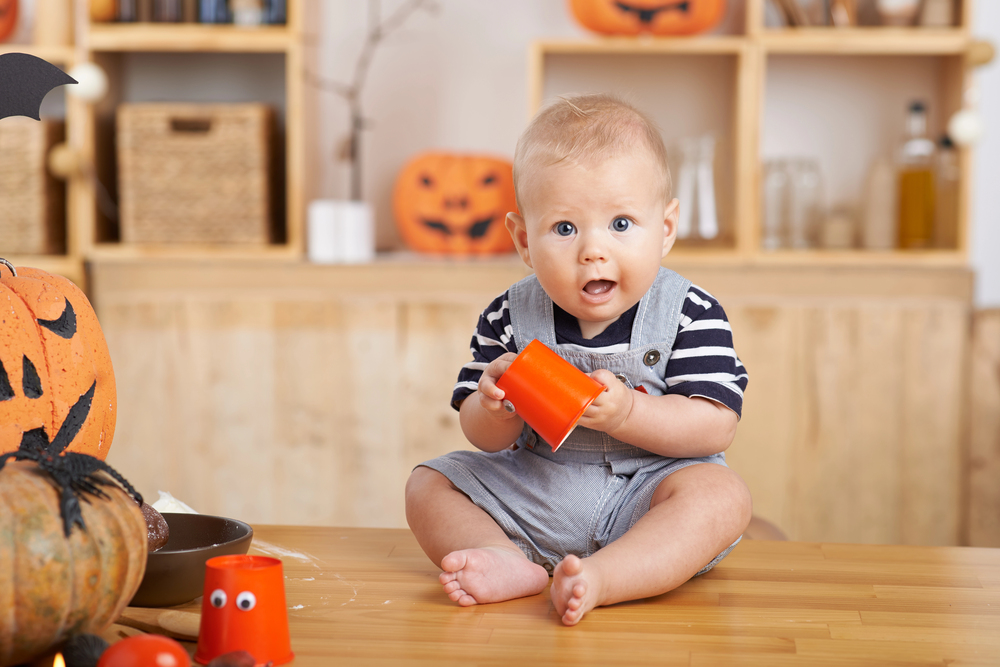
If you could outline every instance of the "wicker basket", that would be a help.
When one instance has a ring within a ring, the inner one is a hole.
[[[258,104],[125,104],[117,108],[117,143],[121,236],[124,243],[185,244],[267,244],[272,238],[272,165],[273,115],[269,107]]]
[[[64,125],[62,121],[48,120],[37,121],[27,118],[15,117],[4,119],[0,124],[0,255],[27,254],[47,254],[63,252],[65,235],[65,185],[48,174],[46,164],[49,149],[64,138]]]

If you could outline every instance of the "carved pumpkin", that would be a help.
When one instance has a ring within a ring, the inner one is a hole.
[[[7,40],[16,29],[18,18],[18,0],[0,0],[0,42]]]
[[[570,7],[577,21],[586,28],[598,33],[612,35],[637,35],[643,33],[658,35],[688,35],[707,31],[716,26],[725,14],[726,0],[570,0]]]
[[[147,554],[146,524],[137,501],[119,487],[103,471],[95,474],[108,484],[101,487],[106,497],[90,496],[77,503],[86,529],[76,529],[66,536],[60,515],[61,491],[53,478],[34,461],[9,461],[0,471],[0,640],[0,665],[19,664],[39,655],[74,634],[103,631],[117,619],[136,591],[144,574]]]
[[[16,270],[5,260],[0,260],[0,454],[17,450],[24,441],[32,440],[54,451],[77,451],[105,460],[112,441],[116,420],[116,386],[109,352],[95,313],[84,293],[68,279],[36,269],[22,267]]]
[[[427,153],[417,156],[404,166],[397,177],[393,195],[393,209],[398,230],[407,246],[421,252],[466,255],[512,252],[515,246],[504,224],[507,212],[516,211],[511,162],[485,156],[442,153]]]

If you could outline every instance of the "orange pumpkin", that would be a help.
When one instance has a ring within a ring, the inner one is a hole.
[[[110,484],[101,486],[105,497],[91,495],[79,504],[86,530],[74,530],[67,538],[60,514],[60,492],[52,477],[32,461],[8,461],[0,471],[0,601],[0,665],[13,665],[28,661],[74,634],[102,632],[117,619],[138,588],[145,571],[147,552],[146,524],[138,503],[102,472],[98,474]]]
[[[569,0],[571,11],[578,22],[586,28],[598,33],[612,35],[637,35],[643,33],[663,36],[695,34],[709,30],[719,23],[725,13],[726,0]]]
[[[31,440],[55,451],[76,451],[105,460],[112,441],[116,420],[116,387],[110,355],[95,313],[86,296],[68,279],[36,269],[23,267],[16,269],[5,260],[0,259],[0,454],[17,450],[22,442]]]
[[[9,38],[15,30],[18,22],[18,0],[0,0],[0,43]]]
[[[501,253],[514,251],[514,244],[504,224],[507,213],[516,211],[511,162],[486,156],[430,152],[415,157],[402,168],[394,185],[393,208],[397,227],[407,247],[420,252],[464,255]]]

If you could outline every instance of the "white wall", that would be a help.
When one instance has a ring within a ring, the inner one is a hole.
[[[977,75],[977,85],[980,97],[979,110],[986,124],[986,134],[976,150],[973,189],[971,242],[972,246],[971,262],[976,274],[976,302],[979,307],[1000,307],[1000,59],[995,59],[993,63],[981,69]],[[1000,3],[996,0],[977,0],[974,16],[974,32],[977,37],[990,40],[1000,49]]]
[[[418,13],[400,31],[392,35],[375,56],[364,98],[371,125],[363,144],[364,197],[376,207],[381,248],[397,245],[390,209],[392,183],[399,168],[414,154],[430,149],[493,153],[509,157],[528,116],[527,81],[527,50],[533,39],[584,36],[589,34],[574,23],[564,0],[506,0],[502,3],[461,0],[436,0],[440,10],[434,15]],[[1000,306],[1000,238],[1000,104],[1000,63],[980,70],[981,111],[987,123],[987,136],[977,150],[972,212],[972,264],[977,273],[977,303],[982,307]],[[360,47],[367,20],[366,3],[359,0],[324,0],[312,9],[310,66],[326,78],[348,81]],[[311,120],[308,197],[344,197],[348,190],[346,165],[333,157],[347,127],[347,108],[341,99],[330,93],[312,89]],[[1000,0],[978,0],[974,18],[974,34],[1000,44]],[[382,12],[389,15],[402,0],[382,0]],[[794,120],[768,119],[779,126],[795,126]],[[846,191],[859,189],[849,184]]]

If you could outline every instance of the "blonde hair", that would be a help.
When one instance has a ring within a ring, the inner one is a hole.
[[[670,199],[671,186],[667,155],[659,129],[648,116],[627,102],[613,95],[604,93],[561,97],[538,112],[518,140],[513,161],[513,177],[518,208],[524,214],[521,180],[534,169],[557,164],[565,161],[583,163],[602,160],[635,152],[637,148],[646,150],[659,174],[664,200]]]

